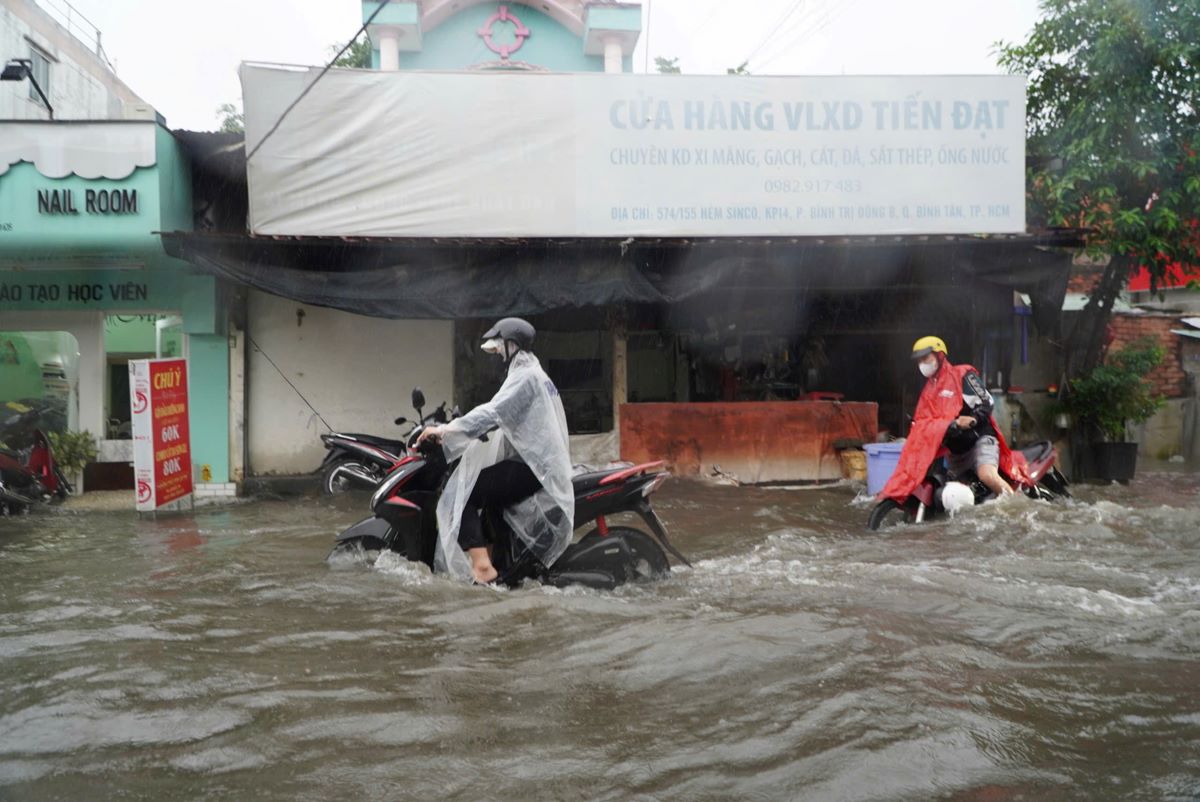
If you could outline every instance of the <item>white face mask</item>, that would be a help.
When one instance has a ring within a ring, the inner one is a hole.
[[[940,366],[938,362],[927,363],[922,361],[919,365],[919,369],[923,376],[927,378],[931,377],[936,374]]]
[[[501,355],[504,353],[504,343],[502,338],[494,338],[484,342],[481,346],[482,350],[487,353]]]

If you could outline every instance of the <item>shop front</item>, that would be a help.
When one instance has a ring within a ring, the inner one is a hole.
[[[19,421],[18,431],[0,432],[0,438],[19,449],[29,427],[90,432],[98,442],[99,461],[84,476],[90,489],[132,487],[128,360],[160,356],[183,356],[189,360],[195,477],[207,495],[231,495],[229,447],[229,347],[218,282],[165,255],[157,231],[191,229],[192,203],[189,168],[173,136],[154,121],[63,123],[0,123],[0,398],[8,420]]]
[[[678,469],[703,472],[735,463],[750,482],[832,479],[838,446],[872,439],[883,429],[900,436],[920,383],[906,352],[917,337],[936,332],[953,342],[955,360],[974,363],[999,387],[1012,375],[1015,291],[1029,296],[1038,333],[1052,331],[1045,312],[1060,310],[1073,237],[1024,231],[1024,90],[1019,77],[737,78],[528,73],[316,73],[246,65],[244,69],[249,233],[173,234],[166,238],[170,252],[212,274],[274,297],[360,316],[454,323],[438,331],[438,359],[452,353],[453,400],[465,409],[488,398],[499,378],[477,351],[478,334],[497,316],[528,316],[540,332],[538,351],[562,395],[572,433],[594,440],[596,458],[669,455]],[[318,364],[336,363],[337,343],[319,337],[307,355]],[[295,334],[309,326],[309,310],[298,307],[277,324]],[[288,115],[289,103],[303,90],[303,111]]]

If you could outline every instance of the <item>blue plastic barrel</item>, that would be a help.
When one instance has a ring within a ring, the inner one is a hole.
[[[865,444],[863,447],[867,455],[867,489],[869,494],[876,495],[882,490],[892,475],[897,465],[904,446],[904,441],[886,443]]]

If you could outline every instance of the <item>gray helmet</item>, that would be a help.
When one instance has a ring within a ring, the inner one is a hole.
[[[511,342],[515,344],[519,350],[527,351],[531,350],[536,336],[536,329],[528,322],[519,318],[512,317],[500,320],[485,333],[482,338],[485,341],[499,338],[507,343]]]

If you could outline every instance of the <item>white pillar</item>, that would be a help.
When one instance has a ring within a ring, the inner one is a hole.
[[[605,73],[614,74],[623,72],[623,52],[620,40],[614,37],[605,40],[604,56],[605,62]]]
[[[105,439],[107,430],[104,415],[104,397],[107,375],[106,355],[104,339],[104,312],[86,313],[86,321],[72,331],[77,338],[80,353],[79,364],[79,428],[90,432],[99,439]]]
[[[399,71],[399,31],[394,28],[380,28],[379,33],[380,71]]]
[[[623,319],[613,326],[612,335],[612,359],[613,381],[612,387],[613,397],[613,429],[616,436],[619,450],[620,420],[620,406],[628,402],[628,369],[627,330]]]

